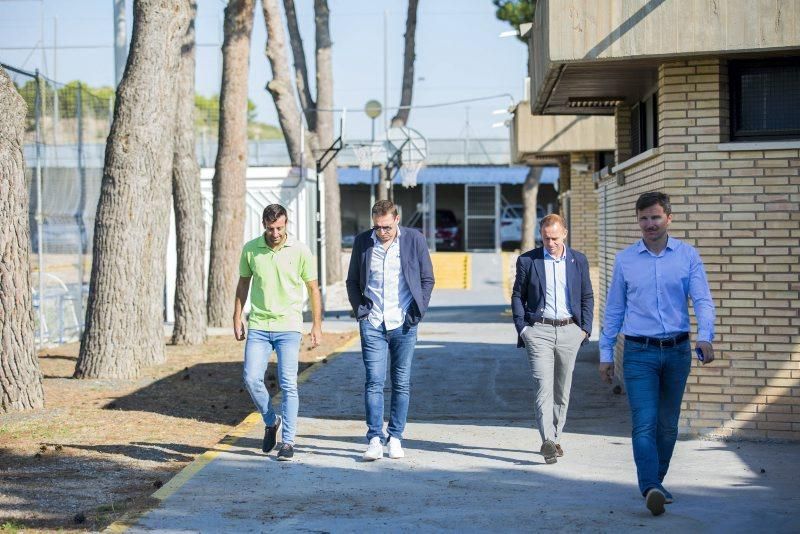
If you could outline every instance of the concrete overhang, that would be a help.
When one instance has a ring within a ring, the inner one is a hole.
[[[603,0],[538,0],[529,42],[532,112],[536,114],[612,114],[617,102],[632,104],[656,87],[658,65],[663,62],[710,57],[734,58],[800,54],[800,0],[775,0],[768,2],[745,0]]]
[[[600,117],[568,115],[556,115],[540,116],[530,114],[529,102],[521,102],[514,108],[511,129],[511,156],[513,162],[529,164],[535,161],[541,163],[553,162],[560,156],[571,152],[612,151],[615,147],[615,126],[613,117]]]

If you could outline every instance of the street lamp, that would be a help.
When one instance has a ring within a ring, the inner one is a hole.
[[[365,105],[364,112],[371,120],[371,138],[370,153],[371,155],[375,139],[375,119],[381,115],[382,111],[382,106],[380,102],[374,99],[368,101]],[[371,164],[370,172],[371,176],[370,185],[370,210],[375,202],[375,184],[374,165]]]

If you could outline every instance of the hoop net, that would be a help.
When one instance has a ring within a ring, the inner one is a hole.
[[[381,147],[372,145],[364,145],[360,146],[357,146],[353,149],[358,162],[358,166],[360,170],[370,170],[373,168],[375,159],[380,155]]]
[[[407,164],[403,164],[399,170],[402,186],[406,188],[415,187],[417,184],[417,180],[419,172],[424,166],[424,161],[416,161]]]

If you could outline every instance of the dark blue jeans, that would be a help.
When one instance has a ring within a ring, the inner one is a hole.
[[[368,426],[367,439],[378,437],[385,441],[383,430],[384,400],[384,389],[387,367],[387,362],[391,361],[391,403],[390,418],[387,430],[389,436],[400,440],[405,427],[409,404],[411,367],[417,336],[417,326],[404,325],[388,332],[383,324],[377,329],[366,319],[359,321],[362,355],[366,370],[365,395],[366,421]]]
[[[652,488],[662,489],[662,483],[667,473],[677,437],[681,403],[691,364],[691,350],[688,340],[674,347],[660,348],[626,340],[624,344],[624,359],[623,364],[624,380],[632,415],[632,443],[637,472],[639,488],[643,495]]]

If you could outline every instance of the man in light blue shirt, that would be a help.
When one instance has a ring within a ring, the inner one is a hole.
[[[632,414],[632,443],[640,490],[651,513],[658,515],[664,512],[664,504],[672,503],[672,496],[662,485],[667,472],[677,437],[681,403],[691,364],[688,303],[691,297],[698,325],[696,351],[704,366],[714,360],[713,340],[714,334],[715,309],[701,258],[693,246],[668,236],[667,230],[672,220],[670,198],[660,191],[641,194],[636,203],[636,212],[643,239],[617,254],[611,285],[608,292],[600,344],[600,377],[610,384],[614,374],[614,347],[619,333],[624,334],[623,375]]]
[[[548,465],[555,463],[564,455],[561,439],[567,415],[573,373],[578,351],[588,338],[592,327],[594,301],[586,256],[564,244],[568,233],[564,219],[556,214],[548,214],[540,222],[543,246],[520,255],[517,261],[515,281],[512,291],[512,312],[518,336],[518,347],[525,347],[530,363],[535,395],[534,413],[542,442],[540,452]]]
[[[363,359],[366,371],[365,392],[365,405],[368,447],[363,456],[366,461],[382,459],[384,441],[391,459],[404,458],[402,442],[409,407],[411,366],[417,337],[417,327],[426,312],[434,285],[433,269],[425,238],[418,230],[399,226],[400,219],[395,205],[387,200],[379,200],[372,209],[373,228],[358,235],[355,239],[346,283],[349,300],[359,324]],[[388,366],[391,371],[391,407],[386,439],[383,429],[384,401],[384,388]]]

